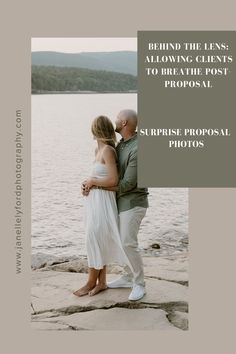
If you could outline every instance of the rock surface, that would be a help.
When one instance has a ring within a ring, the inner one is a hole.
[[[182,253],[176,256],[162,257],[157,257],[143,256],[143,262],[146,276],[165,280],[178,282],[184,285],[188,285],[188,264],[187,253]],[[47,257],[41,257],[33,262],[32,268],[36,270],[36,263],[42,271],[46,271],[51,270],[64,272],[87,273],[87,259],[84,258],[80,259],[75,259],[61,258],[50,260],[52,261],[47,260]],[[123,271],[122,267],[116,265],[112,265],[107,267],[107,272],[111,274],[121,274]]]
[[[56,329],[93,330],[147,330],[168,330],[181,331],[169,322],[164,311],[160,309],[159,310],[147,309],[138,309],[134,310],[123,308],[113,308],[109,310],[97,310],[85,312],[75,313],[71,315],[43,319],[32,322],[32,329],[41,329],[45,330],[52,329]]]
[[[186,330],[188,329],[188,314],[183,312],[177,311],[175,311],[168,315],[168,319],[170,320],[172,324],[179,328]]]
[[[87,263],[86,259],[63,260],[60,264],[60,260],[47,261],[42,268],[32,271],[31,303],[32,323],[32,328],[38,330],[124,330],[163,329],[180,331],[188,329],[188,269],[187,253],[171,257],[143,257],[146,288],[147,293],[141,300],[134,302],[127,300],[131,289],[108,289],[94,296],[77,297],[72,293],[83,285],[87,279]],[[109,266],[107,280],[109,281],[119,277],[119,273],[124,272],[120,266]]]

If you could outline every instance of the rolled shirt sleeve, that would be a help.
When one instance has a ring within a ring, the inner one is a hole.
[[[122,194],[128,192],[133,189],[137,187],[137,150],[133,151],[132,151],[129,158],[127,167],[124,174],[123,178],[120,179],[118,186],[118,194]]]
[[[118,157],[119,175],[119,180],[117,194],[116,193],[118,211],[119,213],[133,208],[137,206],[148,208],[148,188],[138,188],[137,183],[137,165],[138,163],[137,158],[138,154],[137,137],[137,133],[136,135],[125,141],[124,141],[123,137],[120,142],[116,148]]]

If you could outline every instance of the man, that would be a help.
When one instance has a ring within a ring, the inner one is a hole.
[[[133,274],[127,265],[124,269],[126,273],[120,278],[107,284],[109,288],[125,287],[131,287],[133,288],[129,296],[129,300],[139,300],[145,295],[145,284],[142,259],[138,249],[138,233],[141,222],[146,213],[148,205],[148,192],[146,188],[137,188],[137,134],[136,130],[137,126],[137,115],[135,111],[131,110],[124,110],[119,113],[115,122],[116,126],[116,130],[122,137],[116,149],[117,150],[119,169],[119,183],[117,187],[117,203],[119,215],[119,227],[122,244],[126,254],[134,270]]]
[[[137,115],[135,111],[131,110],[122,110],[118,115],[115,122],[116,126],[116,130],[122,137],[116,148],[117,152],[119,168],[119,185],[113,188],[108,188],[116,191],[117,195],[117,204],[119,216],[119,226],[121,239],[124,250],[133,268],[133,273],[128,266],[124,266],[125,274],[118,279],[107,284],[109,288],[133,288],[129,296],[129,300],[139,300],[146,294],[142,259],[138,249],[138,233],[141,222],[146,213],[148,205],[148,192],[147,188],[137,188],[137,134],[136,130],[137,126]]]

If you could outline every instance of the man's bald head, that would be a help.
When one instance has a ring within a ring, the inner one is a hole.
[[[116,130],[118,133],[122,133],[122,131],[123,131],[129,135],[133,135],[135,133],[137,126],[137,113],[133,110],[129,109],[125,109],[125,110],[120,111],[117,117],[116,124]]]

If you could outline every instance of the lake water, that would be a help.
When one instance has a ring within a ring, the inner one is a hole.
[[[84,225],[84,197],[80,193],[80,183],[89,176],[94,158],[94,151],[96,144],[90,131],[92,119],[101,114],[106,115],[114,121],[118,112],[125,108],[137,109],[137,94],[51,94],[49,95],[32,95],[32,244],[32,253],[42,253],[60,256],[75,256],[86,255]],[[188,188],[150,188],[149,203],[150,207],[140,229],[139,238],[140,249],[145,253],[168,254],[185,251],[188,246]],[[160,243],[160,251],[149,247],[154,243]]]

